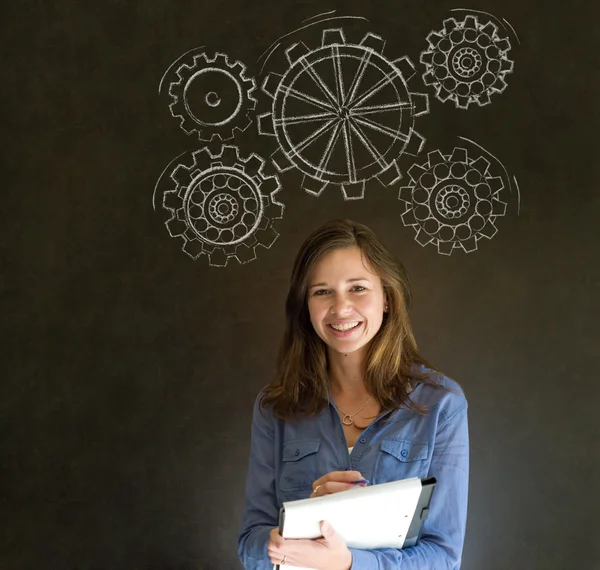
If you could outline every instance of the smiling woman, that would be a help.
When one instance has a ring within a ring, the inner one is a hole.
[[[410,289],[405,270],[366,226],[347,220],[333,220],[316,229],[302,245],[295,261],[286,303],[286,327],[278,358],[276,378],[257,397],[254,409],[244,517],[238,539],[238,553],[246,570],[270,570],[273,563],[329,570],[459,568],[465,532],[469,461],[466,399],[457,383],[446,377],[419,354],[409,319]],[[322,538],[314,540],[283,539],[278,532],[278,515],[282,502],[345,491],[358,484],[383,483],[410,477],[436,477],[437,486],[419,544],[410,548],[366,550],[348,547],[329,525],[322,525]]]

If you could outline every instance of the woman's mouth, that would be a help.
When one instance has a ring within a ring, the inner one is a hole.
[[[331,323],[327,325],[328,327],[336,337],[342,337],[347,336],[359,328],[363,324],[362,321],[350,321],[342,323]]]

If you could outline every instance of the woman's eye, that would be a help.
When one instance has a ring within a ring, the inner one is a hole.
[[[316,290],[314,293],[315,296],[321,296],[327,293],[327,290],[322,289],[320,290]]]
[[[353,288],[354,291],[360,292],[365,290],[365,287],[359,285],[355,285]]]

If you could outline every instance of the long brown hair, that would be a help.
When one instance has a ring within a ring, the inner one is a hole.
[[[373,232],[365,225],[348,220],[332,220],[317,228],[301,246],[295,260],[285,307],[286,317],[285,329],[277,360],[276,378],[264,390],[261,401],[262,407],[270,407],[276,417],[286,420],[318,414],[327,407],[329,384],[326,345],[317,335],[310,321],[307,299],[308,284],[313,268],[322,257],[335,249],[358,246],[364,259],[381,279],[388,307],[379,330],[368,345],[363,374],[367,390],[379,403],[383,411],[404,406],[422,414],[426,409],[408,398],[410,378],[439,387],[432,374],[438,370],[425,360],[418,351],[408,314],[411,301],[410,284],[404,267],[381,243]],[[430,371],[418,373],[414,365],[424,365]]]

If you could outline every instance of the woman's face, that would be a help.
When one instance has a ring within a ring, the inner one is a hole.
[[[307,300],[310,319],[316,333],[327,345],[333,351],[344,354],[351,353],[364,348],[381,327],[384,312],[385,298],[380,277],[372,272],[358,246],[335,249],[321,258],[314,268],[309,278]]]

